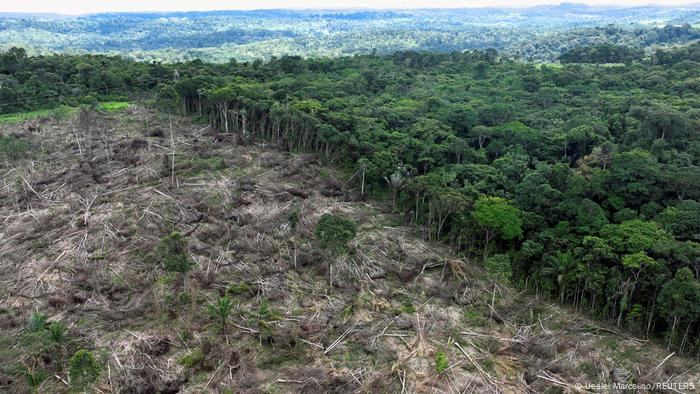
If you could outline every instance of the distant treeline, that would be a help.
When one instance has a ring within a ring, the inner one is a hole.
[[[559,62],[564,63],[628,63],[641,60],[644,54],[643,50],[624,46],[608,44],[600,45],[576,47],[564,53],[559,57]]]
[[[154,13],[114,13],[62,18],[0,17],[0,48],[23,46],[33,54],[61,51],[119,54],[140,60],[187,61],[197,58],[207,61],[226,63],[232,58],[242,61],[296,55],[304,57],[337,56],[373,53],[387,54],[405,50],[452,52],[466,50],[494,48],[504,57],[531,62],[555,62],[560,55],[575,48],[605,45],[623,46],[645,51],[647,55],[659,47],[687,44],[700,38],[700,31],[691,24],[700,22],[700,13],[691,9],[662,7],[612,8],[563,4],[558,6],[511,9],[488,8],[476,9],[378,11],[374,10],[273,10]]]

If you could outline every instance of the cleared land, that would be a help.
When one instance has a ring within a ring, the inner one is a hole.
[[[0,133],[29,142],[29,150],[0,164],[0,389],[15,392],[30,390],[32,379],[39,392],[67,392],[73,384],[66,365],[79,348],[93,353],[101,369],[95,387],[101,392],[375,392],[577,392],[576,383],[693,382],[699,388],[700,376],[695,360],[669,356],[664,348],[591,321],[576,312],[492,282],[477,264],[456,258],[445,246],[424,242],[415,228],[405,227],[386,205],[361,201],[357,191],[344,188],[344,176],[322,165],[314,156],[289,153],[268,145],[235,145],[230,136],[180,118],[169,118],[132,106],[122,111],[78,112],[59,122],[39,118],[27,122],[0,125]],[[315,247],[314,227],[324,212],[346,217],[358,223],[358,235],[348,244],[348,252],[333,257]],[[194,264],[189,273],[166,272],[161,245],[176,231],[182,236],[184,257]],[[224,328],[211,318],[206,308],[227,294],[232,301],[231,313]],[[30,323],[42,314],[68,328],[59,342]]]

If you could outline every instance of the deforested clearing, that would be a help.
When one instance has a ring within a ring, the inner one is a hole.
[[[0,163],[0,387],[9,392],[64,392],[86,390],[127,393],[266,392],[388,392],[584,392],[589,382],[650,384],[678,382],[700,384],[696,360],[687,355],[677,356],[660,345],[603,322],[590,320],[583,312],[515,288],[485,271],[481,263],[454,254],[446,244],[426,241],[419,228],[407,225],[387,202],[365,200],[346,174],[309,154],[294,154],[272,144],[232,144],[225,135],[208,126],[133,105],[125,110],[76,112],[59,121],[42,118],[0,125],[0,133],[27,142],[31,155]]]

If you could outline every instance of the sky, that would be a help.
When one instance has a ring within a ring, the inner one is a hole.
[[[562,1],[554,0],[490,0],[486,1],[468,0],[342,0],[240,0],[236,1],[214,0],[97,0],[90,1],[82,0],[35,0],[9,1],[3,0],[0,4],[0,12],[16,12],[76,14],[122,11],[182,11],[205,10],[259,9],[268,8],[420,8],[494,7],[514,6],[518,7],[531,6],[543,4],[556,4]],[[570,2],[594,4],[633,6],[653,3],[667,5],[681,5],[695,2],[699,0],[566,0]]]

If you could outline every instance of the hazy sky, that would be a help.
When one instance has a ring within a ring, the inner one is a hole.
[[[541,4],[556,4],[562,1],[552,0],[490,0],[486,1],[464,0],[364,0],[346,1],[312,0],[308,1],[296,0],[249,0],[235,1],[213,0],[157,0],[153,1],[143,0],[38,0],[11,1],[3,0],[0,6],[0,12],[52,12],[68,14],[74,14],[116,11],[176,11],[199,10],[251,9],[272,8],[414,8],[427,7],[438,8],[506,6],[529,6]],[[575,2],[591,4],[638,5],[654,3],[668,5],[678,5],[691,3],[699,0],[567,0],[571,2]]]

